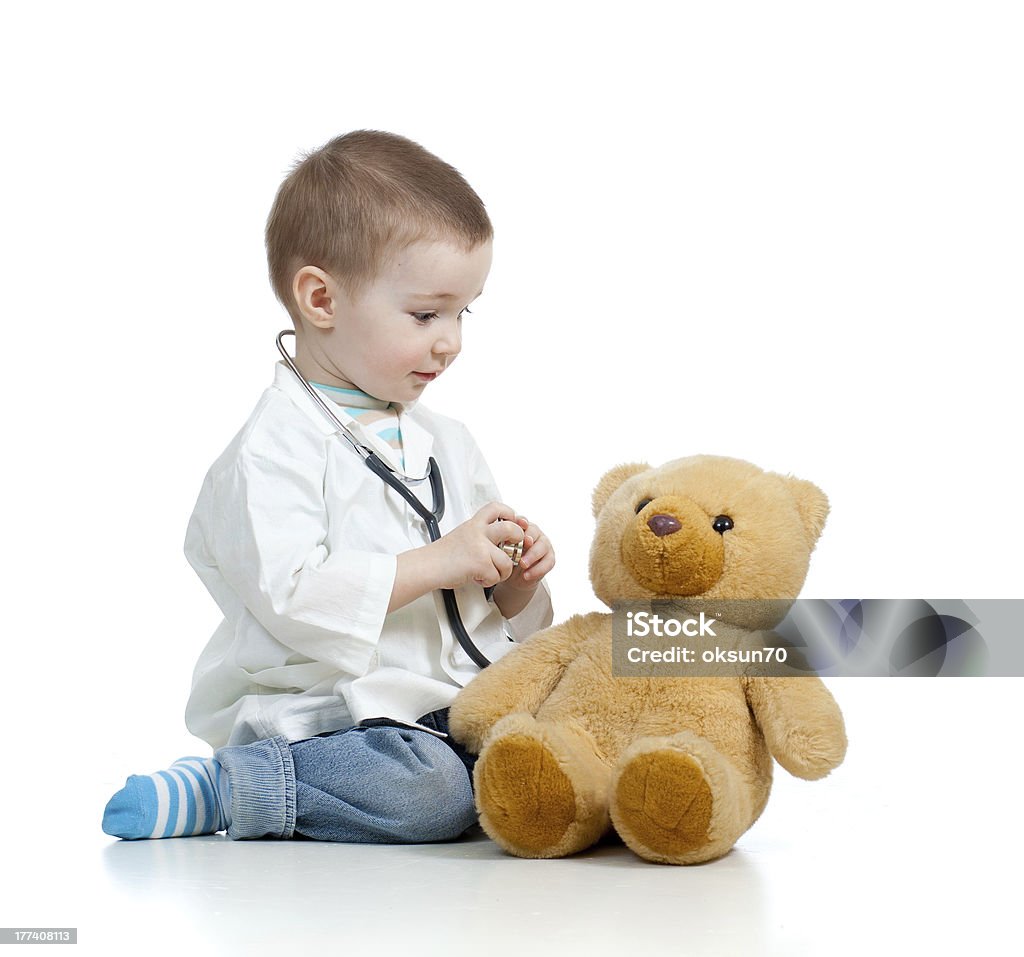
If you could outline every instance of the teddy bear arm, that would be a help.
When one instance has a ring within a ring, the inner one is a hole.
[[[797,677],[752,677],[744,680],[747,700],[764,735],[768,749],[781,766],[796,777],[813,780],[823,777],[840,764],[845,756],[847,741],[842,714],[832,695],[818,677],[810,675]]]
[[[569,621],[531,636],[513,651],[485,669],[460,692],[450,707],[449,726],[453,737],[473,753],[479,753],[489,730],[506,715],[518,712],[535,714],[557,685],[572,657],[571,648],[576,644]]]

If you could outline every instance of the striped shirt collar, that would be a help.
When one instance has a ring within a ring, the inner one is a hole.
[[[315,388],[328,399],[345,408],[367,409],[381,411],[386,410],[391,406],[389,402],[373,397],[366,393],[359,390],[341,388],[310,381],[310,385]]]

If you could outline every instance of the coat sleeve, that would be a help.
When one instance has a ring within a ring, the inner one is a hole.
[[[212,477],[207,507],[202,516],[210,559],[235,600],[240,601],[275,639],[312,660],[324,662],[353,675],[365,674],[381,633],[395,578],[396,556],[356,549],[328,550],[329,524],[323,489],[325,455],[293,457],[276,450],[273,458],[244,447],[230,465]]]

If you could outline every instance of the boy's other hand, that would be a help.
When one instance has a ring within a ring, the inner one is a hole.
[[[520,561],[506,581],[507,585],[512,588],[534,590],[539,583],[555,566],[555,553],[549,540],[540,528],[523,516],[517,516],[514,521],[524,530],[523,553]]]
[[[551,543],[541,529],[522,516],[518,516],[515,520],[524,533],[524,551],[519,564],[508,578],[496,587],[493,594],[493,600],[506,619],[514,617],[527,606],[541,581],[555,565],[555,555]]]

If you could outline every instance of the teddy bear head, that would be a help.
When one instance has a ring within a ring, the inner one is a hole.
[[[733,623],[749,628],[771,628],[779,622],[804,583],[811,554],[829,513],[826,495],[809,481],[765,471],[743,460],[710,455],[673,460],[655,469],[645,464],[618,465],[603,476],[593,494],[593,511],[597,524],[590,555],[590,572],[595,595],[608,605],[630,600],[673,600],[695,611],[714,607],[722,618],[723,603],[729,606]]]

